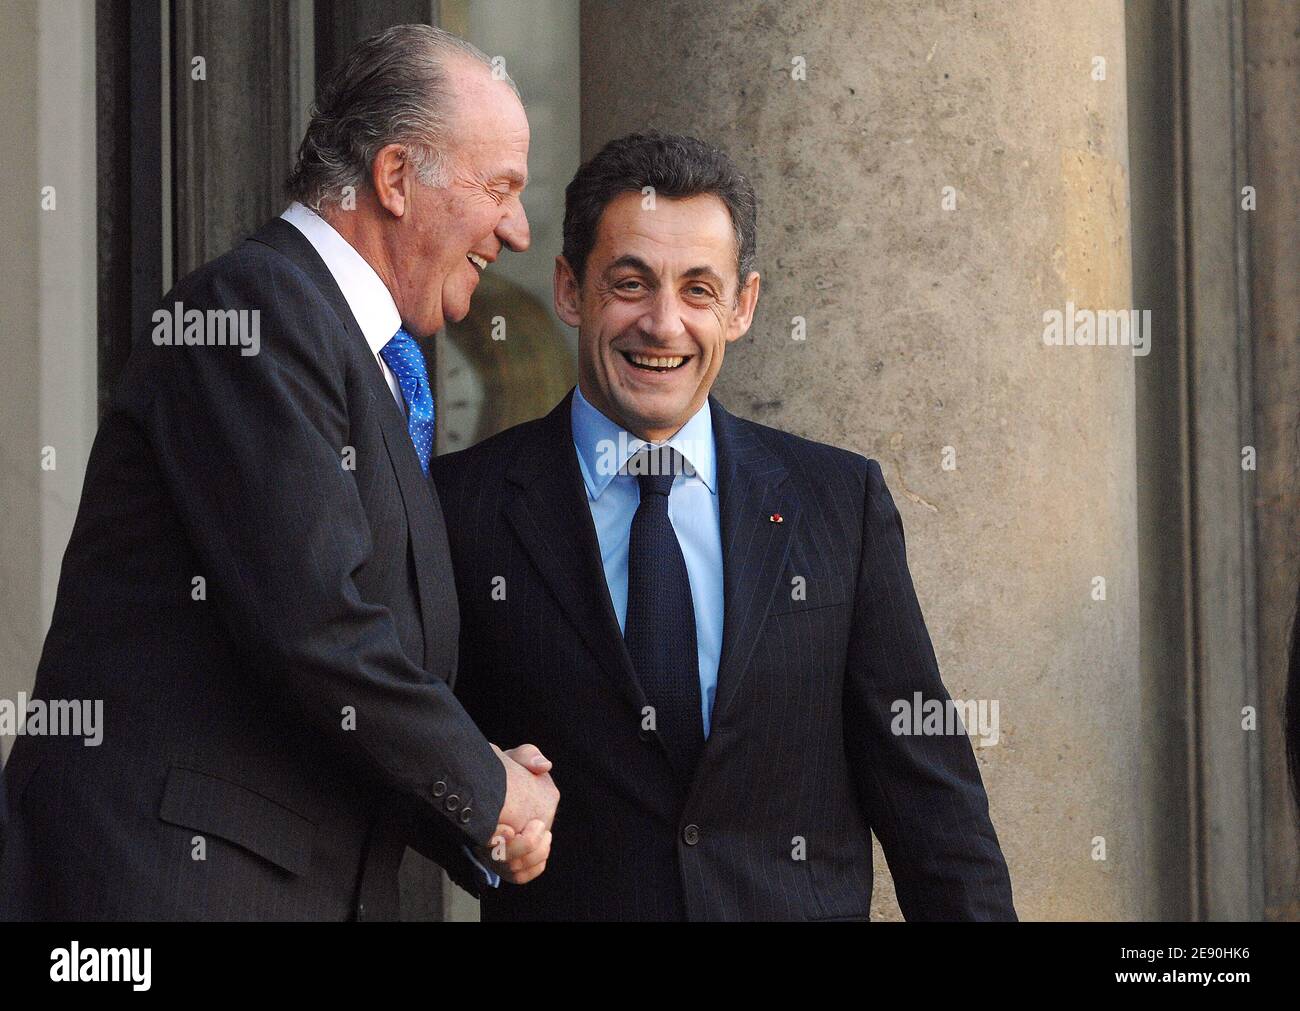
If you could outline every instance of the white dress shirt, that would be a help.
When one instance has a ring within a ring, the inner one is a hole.
[[[301,203],[295,201],[280,216],[299,230],[311,244],[321,258],[340,289],[368,344],[396,401],[405,414],[405,403],[398,381],[379,353],[401,326],[400,316],[391,293],[377,273],[349,242],[322,217]]]

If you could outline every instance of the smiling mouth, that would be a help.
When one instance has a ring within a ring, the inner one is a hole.
[[[674,371],[690,361],[693,356],[654,356],[620,351],[623,357],[634,367],[644,371],[662,373]]]
[[[473,253],[469,253],[466,258],[473,264],[480,274],[486,270],[488,264],[487,260]]]

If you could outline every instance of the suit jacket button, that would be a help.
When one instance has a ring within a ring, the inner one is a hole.
[[[454,794],[450,794],[445,801],[445,807],[450,812],[454,812],[460,807],[460,798]]]
[[[683,830],[682,836],[684,841],[687,845],[694,846],[699,842],[700,835],[700,831],[697,825],[693,824],[688,824]]]
[[[466,806],[460,813],[460,819],[461,823],[468,823],[471,819],[472,815],[472,811],[470,807]]]
[[[432,793],[434,797],[441,797],[447,791],[447,784],[443,781],[437,781],[432,788]]]

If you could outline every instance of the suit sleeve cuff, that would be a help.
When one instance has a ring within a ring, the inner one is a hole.
[[[501,879],[499,875],[482,864],[477,857],[474,851],[468,846],[461,847],[465,855],[480,874],[482,883],[486,886],[494,889],[499,887]]]

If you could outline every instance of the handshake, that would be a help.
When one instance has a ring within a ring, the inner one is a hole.
[[[506,772],[506,797],[493,835],[486,848],[481,851],[502,878],[518,885],[531,881],[545,870],[552,839],[551,827],[559,799],[559,792],[550,775],[552,764],[533,744],[524,744],[505,752],[492,745]]]

